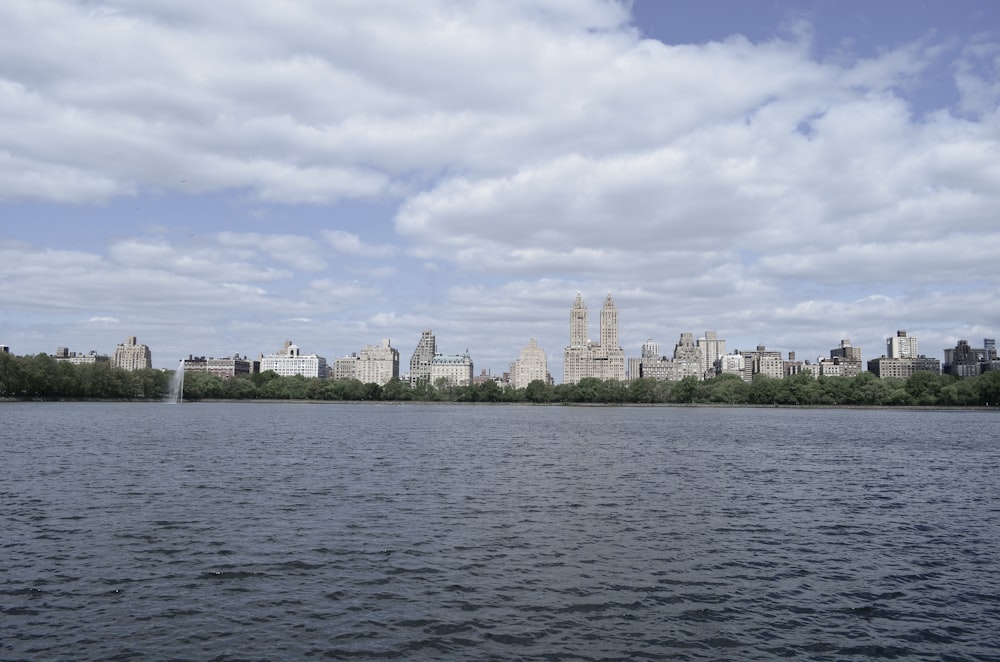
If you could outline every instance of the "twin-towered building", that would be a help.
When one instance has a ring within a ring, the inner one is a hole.
[[[585,378],[595,378],[603,381],[610,380],[625,381],[625,354],[619,342],[618,325],[618,312],[610,293],[606,297],[600,313],[599,341],[595,342],[589,339],[588,322],[588,311],[582,299],[582,295],[578,292],[570,312],[570,344],[564,350],[564,383],[574,384]]]

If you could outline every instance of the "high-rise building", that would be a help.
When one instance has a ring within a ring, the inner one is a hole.
[[[580,295],[579,291],[570,311],[570,344],[564,351],[564,383],[574,384],[585,378],[591,377],[603,380],[613,380],[625,381],[625,362],[624,351],[619,343],[618,328],[618,312],[610,293],[606,297],[601,313],[600,342],[596,343],[589,341],[587,337],[587,310]]]
[[[399,351],[391,346],[390,339],[384,339],[380,345],[367,345],[362,348],[357,366],[357,378],[364,383],[374,383],[384,387],[391,379],[399,377]]]
[[[117,345],[112,364],[123,369],[131,371],[152,367],[151,362],[151,353],[149,347],[143,344],[138,344],[135,336],[128,336],[125,343]]]
[[[421,383],[426,384],[431,383],[431,365],[436,354],[436,340],[431,330],[424,330],[411,358],[409,375],[411,386],[415,386]]]
[[[946,373],[961,377],[969,377],[978,375],[983,372],[983,366],[986,362],[987,350],[974,348],[969,345],[968,340],[958,340],[955,349],[945,349],[945,364],[942,369]]]
[[[906,330],[898,330],[896,336],[887,339],[887,345],[886,358],[916,358],[919,356],[917,346],[917,338],[912,336],[907,336]]]
[[[510,381],[514,388],[526,388],[532,381],[539,380],[547,383],[548,378],[547,359],[545,352],[538,344],[535,338],[531,338],[528,345],[523,347],[517,360],[511,364],[510,373]]]
[[[701,367],[702,379],[706,379],[715,375],[715,363],[718,358],[726,354],[726,340],[717,338],[717,331],[706,331],[704,336],[698,339],[697,344],[701,351]]]
[[[842,339],[839,347],[830,350],[830,359],[842,359],[848,361],[855,361],[860,363],[862,359],[861,347],[852,347],[850,339]]]

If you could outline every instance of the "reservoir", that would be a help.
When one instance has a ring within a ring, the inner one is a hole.
[[[1,403],[0,413],[0,660],[149,660],[378,659],[545,660],[1000,659],[1000,414],[989,411],[257,403]]]

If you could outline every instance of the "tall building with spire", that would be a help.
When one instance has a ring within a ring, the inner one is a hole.
[[[566,347],[564,355],[564,370],[563,383],[574,384],[585,378],[592,377],[602,380],[625,380],[625,360],[624,351],[619,343],[618,326],[618,312],[610,293],[606,297],[601,311],[599,342],[595,343],[588,339],[588,314],[581,295],[579,291],[570,311],[570,345]]]

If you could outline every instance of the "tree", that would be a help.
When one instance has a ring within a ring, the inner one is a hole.
[[[675,403],[692,403],[699,399],[700,394],[699,383],[695,377],[690,375],[683,378],[674,384],[672,391],[672,398]]]
[[[553,388],[548,384],[542,380],[537,379],[530,382],[524,389],[524,397],[526,401],[534,403],[540,403],[551,402],[553,395]]]
[[[905,388],[911,397],[914,403],[920,405],[932,405],[937,404],[941,389],[944,385],[939,375],[935,373],[927,371],[918,371],[906,380]]]

